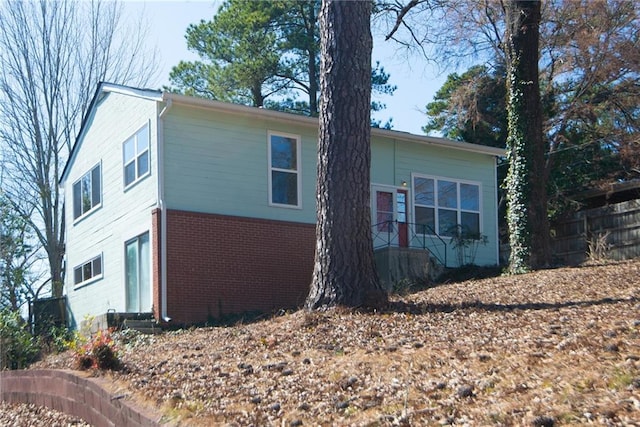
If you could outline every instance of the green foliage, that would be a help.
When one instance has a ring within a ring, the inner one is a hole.
[[[105,330],[99,330],[96,334],[91,337],[87,342],[74,348],[76,365],[81,370],[89,369],[114,370],[120,369],[122,365],[118,353],[115,343],[112,337],[111,331]]]
[[[513,64],[509,73],[507,89],[508,95],[507,107],[508,119],[507,156],[509,167],[504,186],[507,194],[507,223],[509,228],[510,244],[511,249],[509,265],[509,274],[521,274],[530,270],[531,245],[531,239],[529,219],[527,211],[531,192],[529,180],[530,162],[526,138],[526,117],[523,110],[523,95],[518,78],[515,71],[518,58],[513,58]]]
[[[199,55],[202,60],[191,62],[181,61],[170,73],[171,90],[189,95],[229,102],[255,106],[304,115],[317,116],[318,110],[320,43],[318,18],[321,1],[276,0],[272,1],[226,0],[212,20],[190,25],[186,35],[188,48]],[[389,74],[377,63],[372,72],[372,89],[378,95],[392,95],[396,87],[389,84]],[[372,111],[376,112],[385,108],[384,102],[376,101],[372,103]],[[390,128],[392,123],[389,119],[383,126]],[[381,126],[381,122],[373,120],[373,126]],[[301,94],[306,95],[306,99],[300,99]]]
[[[26,302],[28,296],[34,294],[29,285],[29,271],[34,255],[34,249],[29,242],[32,236],[27,221],[19,215],[5,195],[0,192],[0,308],[7,308],[16,311]]]
[[[57,353],[63,352],[71,348],[72,344],[76,339],[75,334],[69,329],[65,326],[52,326],[49,331],[47,339],[49,340],[50,344],[50,348]]]
[[[506,142],[506,106],[505,71],[504,67],[499,67],[491,73],[486,66],[475,65],[461,75],[455,73],[449,74],[446,81],[436,94],[433,102],[427,104],[426,111],[429,121],[423,128],[424,133],[437,132],[448,138],[484,145],[498,147],[504,147]]]
[[[283,47],[270,27],[276,7],[266,2],[247,2],[235,0],[229,0],[223,4],[212,20],[189,25],[186,35],[188,48],[197,53],[205,61],[187,62],[182,61],[171,71],[170,80],[177,90],[184,93],[224,101],[241,103],[262,107],[266,94],[287,89],[287,81],[279,76],[285,73],[280,59],[284,53]]]
[[[19,369],[24,368],[34,361],[35,361],[39,354],[39,346],[38,339],[32,337],[27,328],[27,325],[16,310],[3,309],[0,313],[0,356],[4,366],[0,366],[0,368]]]
[[[372,86],[372,97],[378,97],[382,95],[393,95],[398,86],[389,84],[390,74],[386,73],[384,69],[380,64],[378,60],[372,70],[371,82]],[[371,99],[371,114],[384,110],[387,106],[383,102]],[[371,123],[372,127],[381,127],[387,129],[392,129],[392,117],[383,124],[380,120],[376,120],[372,118]]]

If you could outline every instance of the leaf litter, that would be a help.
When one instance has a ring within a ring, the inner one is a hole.
[[[320,312],[291,311],[265,320],[222,327],[207,327],[173,331],[157,335],[122,334],[129,339],[119,345],[125,370],[100,373],[160,413],[164,422],[173,425],[278,426],[327,425],[351,426],[502,425],[546,426],[576,424],[640,426],[640,260],[586,266],[543,270],[523,275],[498,277],[440,285],[410,295],[392,297],[388,310],[367,313],[337,308]],[[40,361],[35,367],[70,367],[70,355]]]

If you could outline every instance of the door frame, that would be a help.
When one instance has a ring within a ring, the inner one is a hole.
[[[128,237],[123,239],[122,246],[122,252],[123,256],[122,263],[123,290],[124,296],[124,312],[128,312],[129,307],[127,273],[127,245],[133,241],[139,242],[139,238],[147,233],[148,237],[149,250],[148,259],[149,270],[148,275],[149,283],[147,284],[148,288],[149,299],[145,301],[141,300],[142,293],[140,285],[138,283],[138,310],[133,312],[151,312],[153,308],[153,285],[154,281],[153,256],[153,234],[150,229],[141,229],[138,232],[132,235],[127,234]],[[138,263],[140,259],[139,248],[138,248]],[[140,275],[139,268],[138,269],[138,279]]]
[[[393,193],[393,215],[392,219],[397,226],[397,237],[395,237],[395,231],[393,240],[389,243],[395,246],[404,247],[408,247],[408,225],[410,217],[410,200],[409,196],[410,190],[407,186],[398,186],[383,184],[371,183],[371,214],[372,226],[378,223],[377,220],[377,201],[376,192],[379,191]],[[405,222],[399,222],[398,220],[398,194],[405,194]]]

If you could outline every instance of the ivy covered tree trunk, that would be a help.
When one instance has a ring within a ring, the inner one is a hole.
[[[550,256],[549,224],[547,214],[547,201],[545,161],[544,154],[545,149],[542,131],[542,111],[538,78],[540,1],[534,0],[510,0],[505,3],[507,23],[506,36],[507,70],[507,118],[508,122],[507,153],[509,168],[505,184],[507,192],[507,219],[510,235],[511,252],[509,270],[513,275],[549,264]]]
[[[306,303],[307,310],[339,305],[354,307],[377,307],[386,303],[387,296],[378,279],[373,256],[370,209],[370,132],[371,64],[372,38],[370,31],[371,1],[344,1],[324,0],[320,12],[321,43],[319,136],[318,159],[316,251],[312,284]]]

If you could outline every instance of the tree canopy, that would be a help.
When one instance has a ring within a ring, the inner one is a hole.
[[[199,55],[200,60],[191,62],[181,61],[170,73],[171,90],[190,95],[313,116],[318,115],[320,40],[318,20],[320,0],[307,1],[285,0],[268,1],[227,0],[210,21],[203,20],[188,27],[186,35],[188,48]],[[380,95],[392,95],[396,87],[388,83],[390,76],[377,62],[372,71],[371,81],[374,91]],[[373,112],[385,109],[384,103],[377,101],[372,103]],[[380,127],[381,122],[372,122]]]
[[[506,106],[505,71],[504,66],[492,71],[486,65],[476,65],[461,74],[455,73],[449,74],[444,84],[436,93],[433,101],[426,106],[426,113],[429,118],[428,123],[422,128],[425,133],[438,132],[448,138],[484,145],[498,147],[505,147],[506,141]]]
[[[540,67],[545,153],[545,175],[549,176],[549,215],[558,215],[568,208],[570,194],[589,187],[604,185],[613,181],[638,179],[640,175],[639,125],[640,111],[637,100],[640,95],[640,65],[638,5],[632,2],[609,0],[605,1],[575,2],[554,1],[543,4],[540,28]],[[491,12],[474,15],[480,23],[479,15],[485,17],[484,23],[494,22],[495,32],[476,32],[477,37],[487,37],[484,45],[495,47],[487,50],[486,65],[473,66],[461,75],[453,73],[427,108],[429,120],[424,128],[426,132],[438,131],[450,137],[493,146],[495,139],[482,134],[488,123],[495,126],[496,135],[506,136],[506,118],[493,94],[504,93],[504,52],[499,48],[504,40],[497,29],[502,28],[503,12],[495,2],[488,2]]]

